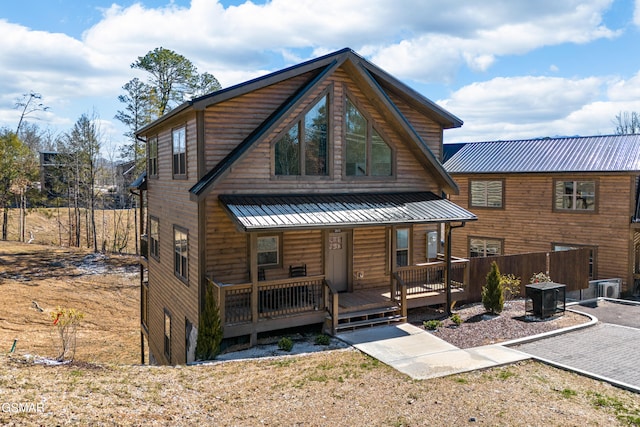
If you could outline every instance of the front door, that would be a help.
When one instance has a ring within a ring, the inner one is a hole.
[[[335,230],[328,233],[327,246],[327,268],[326,277],[339,292],[346,292],[349,288],[348,277],[349,279],[348,271],[349,233],[345,231],[339,231]]]

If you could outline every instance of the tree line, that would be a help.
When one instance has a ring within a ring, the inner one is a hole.
[[[136,77],[122,86],[124,93],[117,98],[125,106],[113,117],[126,125],[125,141],[118,149],[109,150],[105,159],[105,138],[101,131],[99,115],[95,112],[82,114],[70,130],[56,136],[28,120],[32,117],[49,110],[41,94],[30,91],[17,100],[15,106],[21,113],[15,130],[5,126],[0,129],[0,207],[2,211],[2,240],[7,240],[9,224],[9,209],[13,207],[19,209],[18,240],[26,242],[26,217],[30,209],[41,206],[54,206],[58,211],[58,221],[60,225],[60,210],[66,210],[67,229],[60,233],[60,244],[79,247],[83,245],[96,251],[103,250],[122,251],[127,244],[126,231],[133,226],[137,233],[136,218],[131,222],[129,215],[115,219],[112,247],[106,247],[105,242],[98,242],[96,226],[96,209],[103,208],[117,186],[116,163],[130,162],[133,166],[130,175],[136,176],[146,169],[145,146],[135,138],[135,131],[188,100],[222,88],[217,79],[207,72],[199,73],[193,63],[185,57],[171,50],[159,47],[138,58],[130,65],[132,69],[145,71],[148,77],[145,82]],[[136,199],[125,190],[125,206],[135,208]],[[40,153],[47,156],[46,172],[42,180]],[[138,239],[136,234],[136,253]]]

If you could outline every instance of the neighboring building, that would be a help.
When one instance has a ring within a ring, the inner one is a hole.
[[[60,165],[59,164],[59,155],[57,152],[47,151],[42,151],[40,154],[40,191],[48,196],[46,197],[58,197],[59,195],[54,188],[55,183],[58,179]]]
[[[591,250],[590,279],[622,278],[622,292],[630,293],[638,292],[640,231],[639,179],[640,173],[640,135],[617,135],[610,136],[572,137],[456,144],[446,148],[448,160],[444,163],[445,168],[455,179],[460,189],[459,195],[451,195],[450,200],[477,213],[478,221],[456,232],[452,242],[454,255],[470,257],[545,251],[587,247]]]
[[[151,363],[180,364],[193,360],[198,326],[206,285],[213,285],[223,323],[225,343],[255,344],[259,334],[303,325],[322,324],[329,333],[345,328],[404,320],[409,302],[442,301],[445,279],[462,288],[465,260],[457,260],[447,268],[446,256],[438,255],[439,242],[445,238],[452,225],[475,219],[474,215],[440,196],[444,193],[456,193],[457,186],[441,165],[443,130],[461,126],[461,121],[347,48],[337,52],[187,102],[137,132],[147,143],[147,176],[134,184],[144,201],[147,239],[143,243],[141,301],[142,344],[147,339]]]

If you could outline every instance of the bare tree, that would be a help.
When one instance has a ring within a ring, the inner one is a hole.
[[[615,116],[613,123],[617,129],[615,131],[617,135],[636,134],[640,134],[640,113],[635,112],[624,111],[626,112],[621,112]]]
[[[49,107],[42,102],[42,95],[38,93],[32,91],[32,92],[23,94],[22,98],[16,101],[15,108],[22,108],[20,117],[15,134],[19,134],[22,124],[25,118],[29,115],[38,111],[48,111]]]

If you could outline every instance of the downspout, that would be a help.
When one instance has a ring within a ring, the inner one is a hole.
[[[445,310],[447,317],[451,316],[452,295],[451,294],[451,273],[452,269],[451,256],[451,244],[452,230],[457,228],[461,228],[465,226],[466,222],[462,222],[458,225],[454,226],[449,223],[445,224],[446,236],[445,260],[446,266],[445,270],[446,276],[446,306]]]

